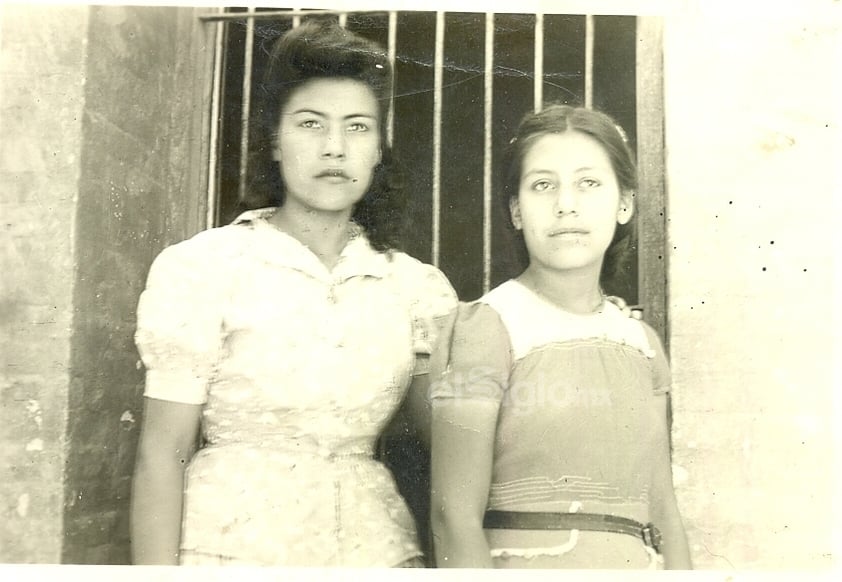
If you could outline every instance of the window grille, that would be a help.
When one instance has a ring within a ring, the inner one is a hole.
[[[647,233],[648,249],[638,249],[638,236],[633,234],[628,259],[605,283],[606,291],[652,308],[638,292],[641,287],[663,302],[664,253],[662,151],[661,137],[648,130],[661,131],[659,91],[640,85],[659,79],[659,24],[650,17],[396,11],[279,10],[249,7],[230,9],[202,16],[207,26],[216,26],[216,53],[213,94],[209,199],[209,226],[227,223],[238,213],[237,200],[243,194],[251,95],[272,40],[310,15],[334,15],[342,25],[386,46],[395,70],[387,137],[410,178],[411,197],[405,251],[438,266],[448,275],[462,299],[471,300],[521,270],[524,265],[504,227],[505,216],[495,198],[500,183],[497,168],[504,145],[524,112],[551,101],[596,107],[614,116],[625,129],[633,148],[637,146],[639,129],[646,134],[648,154],[641,157],[641,176],[659,189],[647,200],[638,199],[638,212],[648,229],[660,228],[660,233]],[[663,304],[653,307],[663,317]]]

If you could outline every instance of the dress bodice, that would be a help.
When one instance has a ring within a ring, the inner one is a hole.
[[[187,473],[182,550],[232,556],[242,560],[271,565],[391,565],[419,554],[412,521],[387,469],[372,458],[375,441],[403,399],[413,374],[424,373],[439,319],[453,309],[457,298],[441,272],[404,254],[375,252],[359,228],[330,271],[305,246],[267,222],[271,209],[246,213],[231,225],[207,231],[163,251],[153,265],[139,305],[137,342],[147,369],[146,397],[202,405],[203,448],[192,460]]]

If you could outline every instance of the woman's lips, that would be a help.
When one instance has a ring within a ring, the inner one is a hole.
[[[351,179],[343,170],[339,169],[328,169],[323,171],[316,174],[315,178],[319,179],[323,179],[330,182],[334,182],[338,183],[347,181]]]
[[[587,230],[580,228],[560,228],[549,231],[549,237],[574,238],[582,236],[589,234]]]

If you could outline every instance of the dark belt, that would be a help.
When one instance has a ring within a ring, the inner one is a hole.
[[[483,527],[487,529],[542,530],[583,530],[627,534],[642,540],[646,545],[657,551],[661,544],[661,533],[652,523],[644,524],[628,518],[603,514],[580,513],[532,512],[489,510],[484,515]]]

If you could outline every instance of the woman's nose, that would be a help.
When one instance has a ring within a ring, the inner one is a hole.
[[[577,211],[577,199],[575,193],[572,188],[559,187],[558,193],[555,200],[554,207],[555,212],[557,215],[561,215]]]
[[[328,158],[340,158],[345,156],[345,137],[343,132],[339,128],[335,129],[331,129],[326,130],[325,134],[322,152],[322,156]]]

